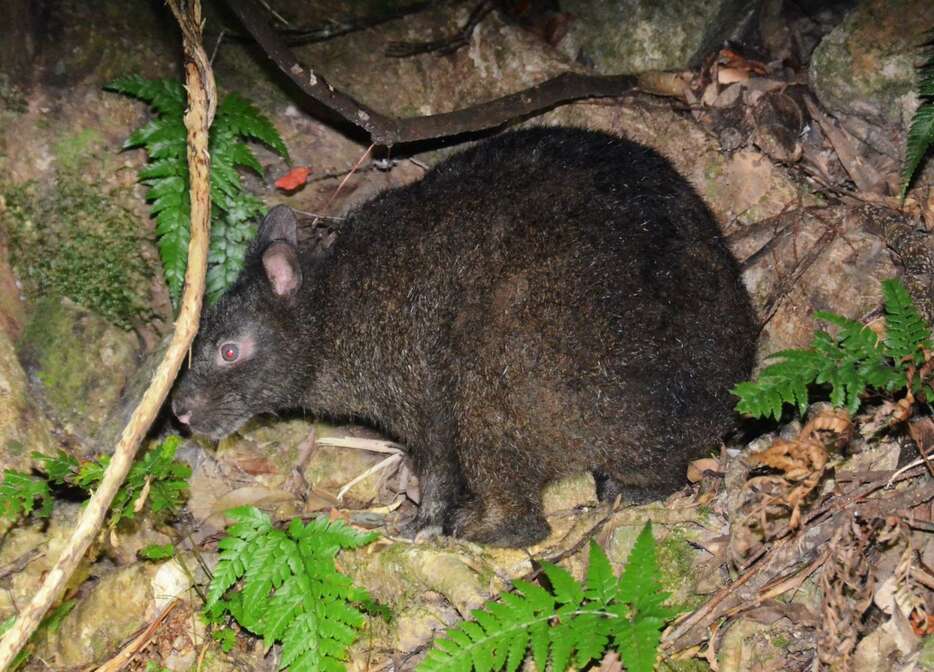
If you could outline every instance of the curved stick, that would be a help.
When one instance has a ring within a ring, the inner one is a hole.
[[[189,102],[185,123],[188,133],[188,160],[190,175],[191,213],[191,231],[185,289],[174,335],[148,389],[124,429],[103,479],[82,512],[72,535],[60,556],[29,604],[18,615],[15,623],[0,642],[0,670],[6,670],[16,655],[26,644],[50,606],[59,598],[66,584],[101,528],[110,504],[126,477],[139,445],[165,400],[197,331],[204,292],[210,218],[208,131],[215,111],[216,97],[212,71],[201,41],[201,15],[200,0],[191,0],[183,6],[182,0],[169,0],[169,4],[182,30],[186,57],[185,71]]]

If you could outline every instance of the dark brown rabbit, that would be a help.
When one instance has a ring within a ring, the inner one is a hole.
[[[422,498],[414,529],[440,525],[447,533],[484,543],[518,547],[542,539],[549,530],[542,512],[541,489],[550,480],[575,472],[594,471],[601,498],[622,494],[635,501],[666,494],[683,484],[687,462],[713,446],[734,420],[728,388],[751,373],[756,332],[753,310],[713,216],[689,184],[654,150],[609,135],[581,130],[540,128],[504,134],[467,150],[436,166],[420,182],[384,193],[351,214],[330,249],[302,255],[297,246],[295,217],[286,207],[275,207],[264,221],[237,284],[205,316],[190,368],[184,372],[172,402],[176,415],[193,430],[219,439],[258,413],[300,407],[314,414],[365,420],[406,444],[419,478]]]

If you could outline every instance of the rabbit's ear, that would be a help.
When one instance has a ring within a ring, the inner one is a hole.
[[[267,279],[274,294],[279,297],[290,299],[295,295],[302,285],[302,273],[295,246],[284,240],[277,240],[266,248],[262,255],[262,261]]]
[[[261,248],[278,240],[289,242],[292,246],[297,246],[297,220],[293,212],[287,205],[277,205],[269,211],[259,228],[258,238]]]

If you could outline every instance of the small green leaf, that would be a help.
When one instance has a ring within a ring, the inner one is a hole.
[[[555,596],[560,604],[580,604],[584,596],[581,587],[565,569],[547,562],[541,562],[542,570],[548,578],[552,585]]]
[[[158,545],[152,544],[141,549],[138,553],[141,558],[148,560],[161,560],[170,559],[175,556],[175,548],[173,544]]]
[[[230,628],[222,628],[212,632],[212,637],[220,646],[224,653],[228,653],[232,650],[236,643],[236,632]]]

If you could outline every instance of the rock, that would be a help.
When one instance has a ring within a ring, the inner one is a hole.
[[[103,577],[66,617],[57,631],[48,634],[47,639],[37,650],[37,656],[55,666],[71,667],[101,662],[114,653],[155,615],[152,610],[153,596],[152,580],[153,568],[142,564],[137,564],[116,571]]]
[[[494,572],[493,564],[480,555],[476,546],[442,541],[438,543],[417,544],[397,543],[379,548],[373,547],[341,555],[341,565],[347,567],[357,584],[364,586],[377,601],[393,610],[393,618],[378,639],[391,650],[412,651],[427,644],[436,633],[470,615],[471,610],[478,608],[495,593],[502,591],[506,585]],[[355,649],[360,657],[383,648],[371,641],[358,643]]]
[[[98,316],[66,299],[49,297],[40,301],[25,330],[19,345],[20,355],[54,417],[67,432],[87,441],[99,428],[118,400],[130,376],[137,366],[138,341],[135,335],[117,328]]]
[[[717,655],[720,672],[777,672],[788,669],[804,669],[813,655],[813,630],[807,630],[803,632],[786,618],[766,613],[761,608],[758,614],[766,616],[764,624],[746,614],[732,622],[722,637]]]
[[[916,85],[915,67],[918,61],[918,46],[924,42],[925,31],[934,24],[934,6],[926,0],[869,0],[859,3],[838,27],[823,39],[813,54],[809,75],[811,85],[822,105],[836,116],[854,116],[878,126],[905,130],[916,105],[914,93]]]
[[[104,409],[102,415],[94,428],[89,447],[97,453],[112,454],[124,429],[152,381],[153,375],[161,363],[172,336],[167,335],[151,350],[144,355],[141,362],[124,373],[122,389],[118,391],[120,397],[111,403],[108,409]],[[157,433],[171,423],[166,413],[155,421],[151,432]]]
[[[63,620],[59,628],[53,632],[47,632],[37,648],[37,656],[55,666],[74,667],[101,662],[107,657],[113,655],[143,627],[150,623],[177,598],[186,601],[191,599],[193,580],[204,583],[207,578],[196,559],[189,554],[181,558],[159,563],[137,563],[105,574]],[[179,645],[172,650],[172,641],[160,643],[174,659],[193,663],[197,653],[194,644],[204,644],[205,626],[189,614],[182,628],[188,636],[175,639]],[[216,557],[204,556],[204,561],[214,564]]]
[[[904,142],[911,119],[919,103],[915,93],[917,85],[916,67],[920,57],[919,46],[925,42],[925,33],[934,23],[934,5],[927,0],[868,0],[859,4],[842,23],[823,39],[813,54],[809,74],[810,83],[822,105],[838,119],[846,131],[854,137],[853,145],[858,154],[851,162],[856,166],[860,161],[879,167],[886,179],[872,189],[881,194],[896,194]]]
[[[0,227],[0,330],[14,341],[19,337],[25,318],[25,313],[17,283],[9,264],[8,240],[5,233]],[[0,194],[0,214],[4,211],[6,206],[4,197]]]
[[[19,336],[25,317],[16,282],[8,263],[5,235],[0,232],[0,470],[9,469],[28,471],[32,461],[29,454],[34,451],[49,454],[54,452],[56,445],[52,432],[51,424],[44,416],[32,396],[27,377],[17,357],[13,343]],[[5,206],[2,195],[0,197],[0,214]]]
[[[10,338],[5,332],[0,331],[0,469],[14,469],[20,471],[28,471],[32,463],[31,452],[36,451],[46,454],[54,454],[57,444],[52,434],[51,424],[41,411],[32,397],[27,377],[21,366]]]
[[[756,3],[749,0],[716,0],[712,2],[697,1],[658,3],[651,0],[620,0],[601,2],[585,0],[563,0],[560,7],[573,16],[568,33],[558,46],[569,58],[591,63],[600,74],[619,74],[652,70],[683,69],[698,65],[705,56],[720,46],[754,7]]]
[[[83,506],[77,504],[57,502],[49,520],[30,521],[12,528],[4,535],[0,544],[0,567],[13,570],[4,580],[4,588],[0,593],[0,622],[16,614],[33,596],[49,571],[58,559],[73,530]],[[94,543],[67,584],[73,590],[89,577],[91,564],[99,553],[99,545]]]
[[[783,349],[808,347],[813,333],[819,326],[812,315],[817,310],[829,310],[853,319],[861,319],[878,308],[881,302],[881,281],[899,274],[885,240],[876,233],[873,208],[854,209],[843,206],[795,210],[762,221],[730,238],[729,243],[743,266],[743,277],[764,327],[759,343],[759,362],[766,355]]]
[[[790,61],[795,64],[804,64],[808,63],[814,50],[822,38],[840,22],[847,11],[857,4],[859,0],[839,0],[819,5],[802,6],[792,0],[766,0],[761,4],[758,19],[758,26],[763,48],[768,50],[771,61]]]

